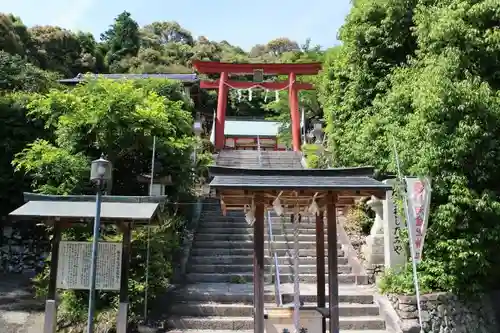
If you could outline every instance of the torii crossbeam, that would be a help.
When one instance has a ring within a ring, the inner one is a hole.
[[[213,74],[220,73],[220,79],[215,81],[200,81],[200,87],[207,89],[219,89],[215,129],[215,145],[216,149],[222,149],[224,146],[224,127],[226,112],[228,92],[229,88],[248,89],[257,86],[264,89],[273,90],[281,90],[288,89],[291,119],[292,137],[293,151],[300,151],[301,144],[299,106],[298,95],[298,90],[314,90],[314,85],[307,83],[301,83],[297,82],[297,75],[316,75],[321,69],[321,63],[278,64],[248,63],[231,63],[198,61],[194,61],[193,66],[198,73],[203,74]],[[259,70],[264,75],[288,75],[288,81],[274,82],[253,82],[233,81],[229,80],[229,75],[234,74],[241,75],[254,73]]]

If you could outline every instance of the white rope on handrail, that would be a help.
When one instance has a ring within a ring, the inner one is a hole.
[[[295,333],[299,333],[300,327],[300,293],[299,270],[299,229],[300,211],[300,207],[297,205],[295,208],[294,215],[293,228],[294,242],[293,246],[294,250],[294,263],[293,261],[294,269],[294,274],[293,278],[294,286],[294,307],[293,318]]]
[[[258,134],[257,138],[258,152],[258,156],[259,166],[262,167],[262,161],[261,150],[260,141],[260,137]]]

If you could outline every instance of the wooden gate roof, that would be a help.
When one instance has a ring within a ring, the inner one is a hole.
[[[210,173],[213,178],[209,186],[216,191],[226,209],[244,209],[253,202],[263,203],[267,206],[272,206],[272,202],[278,197],[284,207],[308,207],[315,199],[319,206],[324,206],[327,194],[335,194],[338,206],[353,204],[354,200],[361,197],[372,196],[385,199],[385,193],[392,187],[372,178],[373,172],[373,167],[326,169],[250,169],[230,168],[217,166],[210,168]]]

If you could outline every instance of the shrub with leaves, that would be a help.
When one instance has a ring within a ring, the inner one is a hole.
[[[344,226],[346,232],[351,233],[368,235],[374,222],[374,218],[373,214],[365,203],[360,202],[349,208],[346,215]]]
[[[449,290],[460,293],[474,293],[494,286],[500,277],[500,260],[497,254],[500,240],[500,191],[497,184],[500,173],[500,85],[500,56],[498,22],[500,18],[497,4],[491,1],[452,0],[446,1],[424,1],[364,0],[355,2],[340,35],[343,44],[328,54],[320,85],[321,98],[328,121],[329,147],[334,153],[333,163],[338,166],[374,165],[381,173],[395,173],[394,144],[399,154],[402,171],[405,175],[432,176],[433,182],[431,214],[423,253],[424,261],[420,264],[421,280],[434,279],[428,285],[435,290]]]

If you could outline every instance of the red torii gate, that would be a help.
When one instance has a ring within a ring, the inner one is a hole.
[[[307,83],[300,83],[296,81],[297,75],[316,75],[321,69],[321,63],[292,63],[283,64],[269,63],[265,64],[261,63],[230,63],[203,61],[194,61],[193,66],[199,74],[220,74],[220,79],[215,81],[200,81],[200,88],[209,89],[219,89],[215,129],[215,149],[222,149],[224,146],[224,127],[227,103],[228,92],[230,87],[240,89],[248,89],[257,86],[264,89],[273,90],[282,90],[288,88],[291,119],[292,139],[293,151],[300,151],[301,145],[300,120],[298,94],[298,90],[314,90],[314,85]],[[249,74],[254,74],[259,71],[263,75],[288,75],[288,81],[272,82],[253,82],[233,81],[229,80],[229,74],[236,74],[240,75]]]

